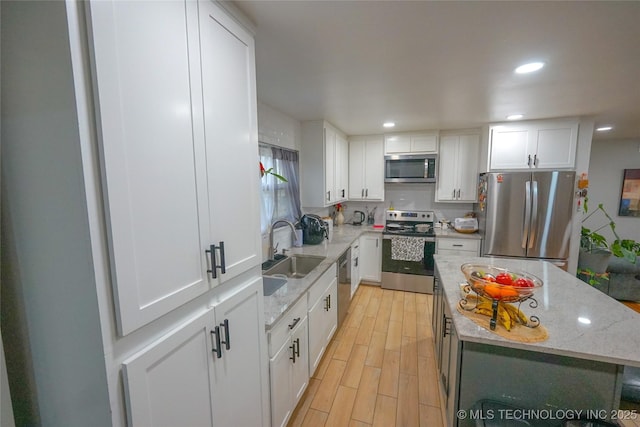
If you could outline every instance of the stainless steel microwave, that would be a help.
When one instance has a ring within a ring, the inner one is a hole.
[[[402,183],[436,183],[436,173],[437,155],[433,154],[418,154],[416,155],[389,155],[385,156],[385,182]]]

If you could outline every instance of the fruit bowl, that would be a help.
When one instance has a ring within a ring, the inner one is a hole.
[[[498,267],[491,265],[466,263],[461,266],[461,270],[465,276],[468,283],[473,291],[482,296],[495,300],[507,302],[518,302],[532,297],[536,289],[540,288],[543,284],[542,280],[535,276],[526,272]]]

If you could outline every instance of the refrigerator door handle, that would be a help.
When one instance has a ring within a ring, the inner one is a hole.
[[[532,224],[530,234],[528,249],[532,249],[537,236],[538,220],[538,182],[533,180],[532,185],[532,214],[531,212],[532,220],[531,219]]]
[[[531,223],[531,181],[526,181],[525,186],[525,212],[524,225],[522,235],[522,242],[521,247],[526,250],[527,245],[527,241],[529,236],[529,232]]]

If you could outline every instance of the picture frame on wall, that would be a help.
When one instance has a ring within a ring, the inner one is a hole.
[[[624,172],[621,192],[618,216],[623,216],[640,217],[640,169],[625,169]]]

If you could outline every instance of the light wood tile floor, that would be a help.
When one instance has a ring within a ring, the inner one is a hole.
[[[385,290],[375,286],[361,285],[352,300],[348,315],[329,346],[317,370],[311,378],[307,391],[299,403],[289,422],[289,426],[352,426],[414,426],[443,427],[433,349],[433,340],[431,322],[431,295]]]

